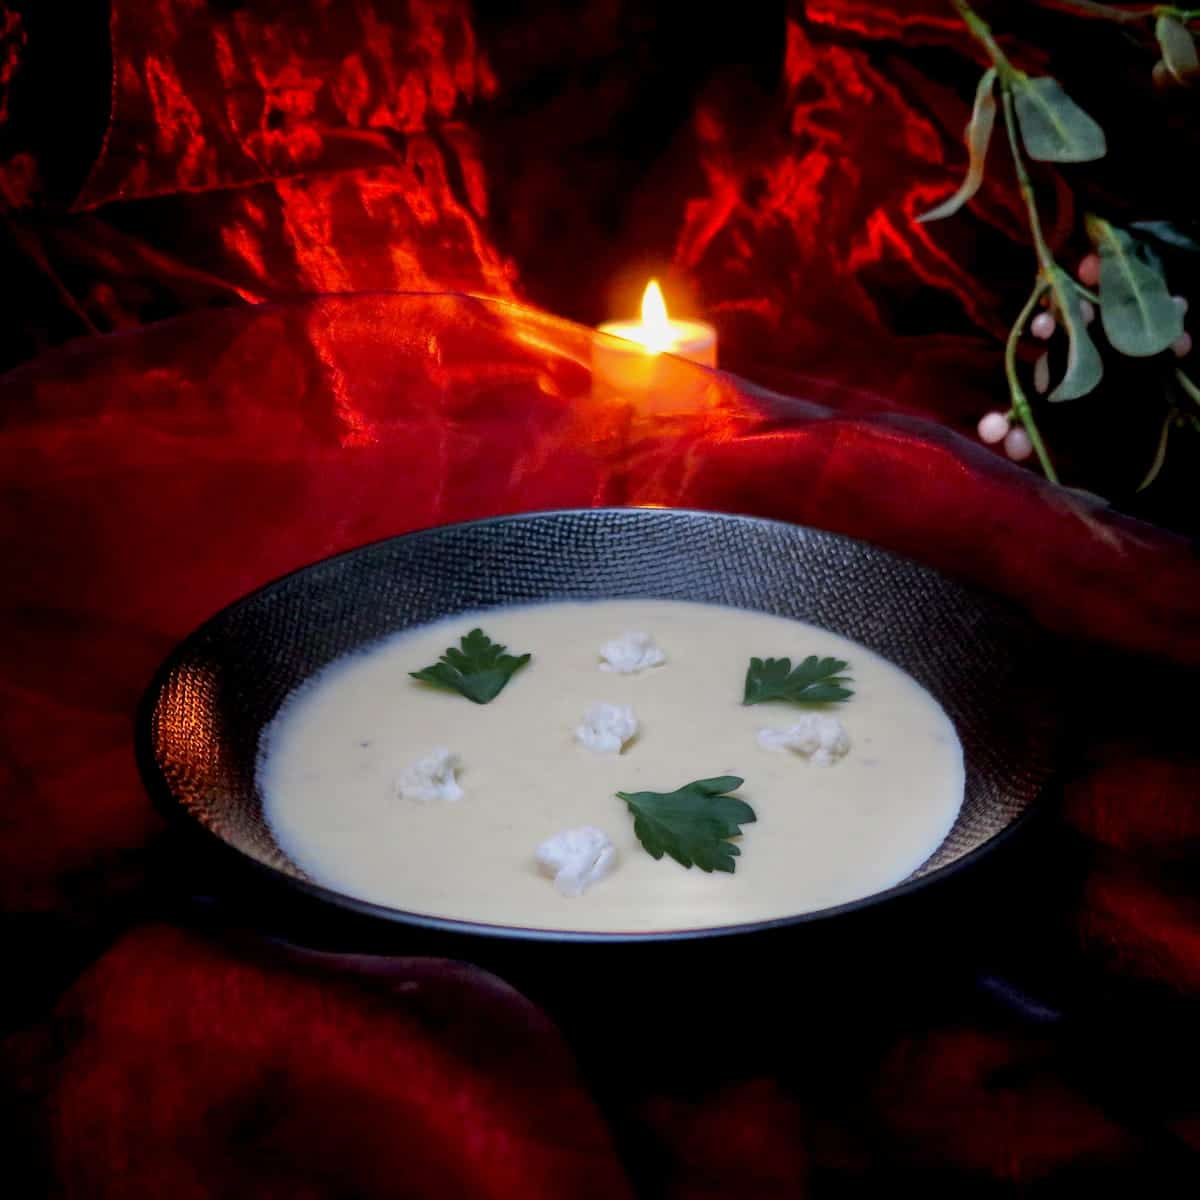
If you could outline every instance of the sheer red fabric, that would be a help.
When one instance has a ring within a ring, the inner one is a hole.
[[[1087,497],[1048,486],[963,439],[910,418],[852,418],[680,362],[660,395],[631,401],[592,389],[589,330],[517,306],[454,296],[348,296],[194,316],[62,349],[0,381],[0,529],[9,570],[0,584],[0,754],[8,803],[0,878],[6,910],[39,921],[35,963],[68,972],[86,948],[134,923],[158,824],[137,782],[130,749],[132,707],[155,665],[177,638],[218,607],[277,574],[367,540],[430,524],[510,511],[591,504],[679,504],[784,517],[868,538],[1006,594],[1064,637],[1082,640],[1115,695],[1126,680],[1157,679],[1155,661],[1200,662],[1200,566],[1187,542],[1115,515]],[[416,1196],[442,1171],[450,1194],[536,1195],[621,1193],[616,1158],[568,1067],[536,1076],[559,1116],[533,1129],[528,1079],[505,1059],[485,1058],[462,1077],[460,1033],[414,1026],[333,965],[316,968],[324,983],[292,983],[264,961],[169,931],[130,931],[68,991],[51,1020],[13,1044],[38,1138],[66,1195],[159,1195],[165,1187],[200,1196],[308,1182],[302,1195],[335,1195],[326,1154],[352,1155],[361,1195],[390,1195],[389,1170]],[[874,1091],[860,1099],[887,1134],[867,1135],[851,1116],[835,1120],[792,1078],[747,1082],[714,1077],[711,1094],[669,1090],[634,1096],[623,1116],[674,1170],[666,1195],[788,1194],[813,1172],[860,1172],[905,1160],[1030,1182],[1076,1162],[1139,1162],[1147,1144],[1057,1070],[1052,1041],[972,1026],[899,1030]],[[1092,967],[1184,999],[1200,988],[1195,896],[1170,884],[1197,849],[1195,749],[1159,684],[1134,706],[1078,698],[1089,725],[1088,749],[1069,789],[1062,825],[1092,850],[1084,886],[1055,917]],[[491,982],[466,972],[452,985],[485,1039],[508,1037]],[[314,1147],[309,1125],[335,1093],[355,1116],[331,1125],[328,1143]],[[261,1126],[246,1114],[282,1088],[289,1099]],[[446,1125],[403,1116],[432,1103],[460,1114]],[[447,1149],[467,1128],[481,1141],[461,1163]],[[422,987],[433,967],[407,965],[395,977]],[[183,1134],[195,1121],[207,1122],[204,1156]],[[392,1077],[416,1056],[421,1084]],[[495,1167],[491,1138],[510,1156]]]

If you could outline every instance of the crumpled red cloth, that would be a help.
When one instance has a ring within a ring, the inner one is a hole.
[[[1035,273],[1023,207],[999,145],[970,211],[929,226],[914,219],[957,187],[965,165],[962,132],[981,56],[945,0],[802,0],[746,6],[734,20],[692,20],[667,0],[590,0],[502,6],[458,0],[363,0],[351,6],[262,0],[81,0],[79,48],[62,46],[51,8],[0,4],[0,207],[12,237],[0,257],[24,303],[0,336],[0,365],[19,361],[47,343],[90,330],[126,329],[181,311],[309,294],[377,290],[465,290],[524,300],[588,325],[633,309],[648,275],[665,275],[675,301],[701,309],[720,326],[725,365],[787,392],[826,393],[842,411],[919,413],[966,433],[989,407],[1007,407],[999,349]],[[1119,219],[1192,216],[1198,185],[1174,166],[1195,154],[1200,123],[1184,89],[1163,101],[1150,88],[1151,47],[1138,51],[1107,23],[1068,17],[1046,5],[983,5],[1016,64],[1034,73],[1053,72],[1111,133],[1108,159],[1064,173],[1034,165],[1048,241],[1068,268],[1084,253],[1080,213],[1091,209]],[[1064,477],[1187,529],[1193,442],[1176,437],[1165,477],[1148,495],[1134,493],[1153,456],[1162,416],[1146,374],[1111,362],[1104,388],[1084,405],[1043,406],[1043,419]],[[1186,295],[1198,281],[1172,264],[1172,286]],[[103,22],[110,23],[112,66],[104,60]]]
[[[1195,1080],[1186,1046],[1155,1046],[1156,1105],[1140,1120],[1085,1076],[1066,1036],[1027,1003],[1025,1020],[930,995],[928,1010],[890,1019],[885,995],[869,1028],[826,1026],[790,1047],[808,1066],[764,1073],[728,1046],[702,1086],[662,1077],[592,1099],[545,1019],[480,972],[430,963],[282,962],[271,951],[169,926],[145,879],[158,854],[159,824],[137,782],[130,747],[132,709],[153,668],[175,641],[215,609],[277,574],[376,537],[491,513],[596,504],[682,505],[778,516],[868,538],[1011,597],[1076,649],[1087,667],[1076,698],[1082,734],[1053,834],[1079,869],[1036,916],[1013,914],[1019,941],[1053,927],[1076,980],[1101,1000],[1104,1055],[1185,1029],[1200,990],[1195,864],[1200,845],[1199,770],[1191,713],[1173,693],[1200,661],[1200,564],[1187,541],[1112,514],[1088,497],[1044,484],[959,436],[906,417],[852,418],[681,362],[658,397],[622,398],[592,388],[589,331],[526,308],[460,296],[369,295],[202,314],[65,347],[0,380],[0,738],[5,830],[0,893],[23,960],[6,997],[19,1030],[6,1047],[30,1167],[54,1195],[548,1195],[784,1196],[891,1181],[1065,1187],[1089,1170],[1122,1180],[1197,1139]],[[819,1063],[840,1045],[846,1064]]]

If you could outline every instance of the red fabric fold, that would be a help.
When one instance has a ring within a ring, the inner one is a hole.
[[[608,1136],[558,1033],[539,1011],[497,979],[469,966],[433,959],[368,962],[320,955],[294,963],[257,945],[252,956],[161,925],[132,931],[77,981],[48,1020],[9,1046],[9,1060],[32,1107],[26,1180],[50,1177],[40,1153],[53,1165],[54,1195],[118,1200],[198,1200],[219,1195],[314,1200],[346,1196],[413,1196],[614,1200],[631,1195]]]
[[[394,139],[451,121],[461,107],[495,92],[495,79],[475,37],[469,5],[461,0],[370,0],[351,9],[275,2],[225,6],[164,0],[117,0],[110,9],[114,68],[113,109],[108,136],[76,205],[82,208],[176,192],[227,188],[273,179],[385,167],[396,160]]]

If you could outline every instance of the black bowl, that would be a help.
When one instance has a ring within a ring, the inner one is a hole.
[[[432,529],[365,546],[284,577],[223,610],[183,642],[164,664],[145,697],[137,726],[139,764],[148,790],[163,806],[225,848],[281,902],[326,924],[337,912],[398,935],[405,947],[457,947],[489,941],[634,944],[739,937],[817,923],[894,899],[946,877],[995,848],[1028,814],[1053,777],[1059,736],[1058,707],[1040,669],[1047,643],[1033,626],[1003,602],[968,589],[933,570],[842,536],[762,519],[680,510],[600,509],[520,515]],[[942,846],[902,884],[847,905],[758,924],[664,933],[581,933],[535,930],[438,918],[367,903],[315,884],[282,852],[263,817],[255,770],[261,733],[290,692],[332,660],[396,631],[459,612],[513,603],[601,597],[655,597],[721,603],[809,621],[864,644],[910,673],[938,699],[958,729],[966,763],[966,800]]]

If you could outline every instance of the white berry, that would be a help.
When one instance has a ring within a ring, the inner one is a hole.
[[[1048,353],[1043,353],[1035,363],[1033,377],[1035,390],[1040,394],[1044,395],[1049,389],[1050,383],[1050,363]]]
[[[1187,298],[1181,295],[1173,295],[1172,300],[1182,316],[1187,313],[1189,306],[1189,302]]]
[[[1022,428],[1013,428],[1004,439],[1004,448],[1008,457],[1014,461],[1022,461],[1030,457],[1033,451],[1033,446],[1028,434]]]
[[[1193,340],[1190,333],[1185,332],[1171,344],[1171,349],[1177,358],[1184,358],[1190,353],[1193,347]]]
[[[1090,301],[1083,299],[1080,304],[1080,309],[1085,325],[1091,325],[1095,319],[1096,315],[1096,311],[1094,306]]]
[[[1034,337],[1044,341],[1052,337],[1057,327],[1055,319],[1049,312],[1038,314],[1031,323],[1031,331]]]
[[[1077,273],[1080,281],[1084,286],[1093,287],[1098,285],[1100,277],[1100,257],[1095,254],[1089,254],[1080,261]]]
[[[978,423],[977,430],[980,440],[989,445],[1002,441],[1010,431],[1010,422],[1003,413],[993,411],[985,415]]]

